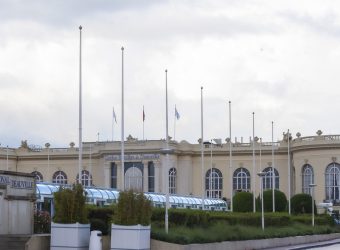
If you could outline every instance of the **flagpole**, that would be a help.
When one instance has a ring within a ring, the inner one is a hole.
[[[78,159],[79,157],[78,174],[79,178],[78,179],[79,184],[82,185],[81,179],[82,161],[82,149],[83,151],[82,142],[82,26],[79,26],[80,36],[80,41],[79,68],[79,152]]]
[[[121,184],[121,188],[124,192],[125,188],[125,183],[124,176],[125,178],[124,167],[124,126],[124,47],[121,47],[122,57],[122,82],[121,103],[122,101],[121,108],[122,115],[121,122]]]
[[[176,118],[177,120],[176,115],[176,104],[175,106],[175,110],[174,123],[174,140],[176,140]]]
[[[255,194],[256,182],[255,179],[256,181],[255,174],[256,176],[255,171],[255,139],[254,132],[255,128],[254,123],[254,115],[255,113],[254,112],[252,113],[253,117],[253,210],[254,214],[256,211]]]
[[[288,151],[287,149],[288,153],[288,202],[289,214],[291,214],[291,172],[290,155],[290,139],[289,128],[288,130],[288,134],[287,132],[288,140]]]
[[[89,160],[89,164],[90,166],[89,165],[90,170],[89,181],[88,186],[92,186],[92,142],[90,145],[90,151]]]
[[[114,140],[114,106],[113,108],[112,121],[112,143]]]
[[[204,202],[205,197],[204,186],[205,181],[204,180],[204,156],[203,139],[203,88],[201,85],[201,169],[202,187],[202,210],[204,210],[204,206],[205,200]]]
[[[145,117],[144,108],[144,104],[143,107],[143,142],[144,140],[144,125]]]
[[[9,155],[8,154],[9,152],[8,151],[9,149],[7,144],[6,155],[6,166],[7,172],[9,170],[8,159]]]
[[[168,235],[168,226],[169,228],[168,221],[168,216],[169,198],[169,180],[168,175],[169,155],[169,144],[168,125],[168,100],[167,81],[167,68],[165,71],[166,95],[166,165],[164,169],[164,173],[166,177],[165,180],[166,203],[165,214],[165,230]]]
[[[274,160],[274,149],[273,132],[273,128],[274,130],[273,126],[274,122],[272,120],[272,211],[275,212],[275,177]]]
[[[260,138],[259,153],[259,172],[262,172],[262,138]],[[260,184],[260,186],[259,191],[262,188],[261,185],[263,185],[262,181],[262,177],[261,180],[259,184]],[[260,191],[260,196],[261,196],[260,198],[262,199],[262,192]]]
[[[232,170],[233,172],[232,165],[232,150],[231,127],[231,101],[229,101],[229,140],[229,162],[230,186],[230,210],[232,213],[233,209],[233,177]]]

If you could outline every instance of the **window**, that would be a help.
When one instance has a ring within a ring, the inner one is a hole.
[[[235,170],[233,176],[233,190],[236,191],[250,191],[250,183],[251,185],[250,175],[249,171],[245,168],[242,167]]]
[[[84,186],[92,186],[92,177],[89,172],[90,171],[84,170],[82,170],[81,175],[81,184]],[[76,179],[79,184],[79,175],[78,173]]]
[[[222,174],[220,170],[216,168],[212,168],[212,171],[210,168],[206,173],[206,183],[205,181],[206,196],[210,198],[220,198],[222,197],[222,193],[223,181]]]
[[[111,164],[111,183],[110,187],[113,188],[117,188],[117,166],[113,161]]]
[[[128,190],[133,190],[139,192],[141,192],[143,189],[143,174],[141,168],[142,170],[143,164],[141,163],[126,163],[125,167],[127,167],[127,169],[125,173],[125,189]]]
[[[326,199],[326,200],[331,201],[334,203],[340,203],[339,185],[340,177],[340,165],[337,163],[332,163],[327,166],[325,176]]]
[[[311,189],[308,185],[314,183],[314,175],[312,166],[308,164],[307,164],[303,166],[302,171],[302,192],[311,195]]]
[[[176,168],[171,168],[169,171],[169,193],[172,194],[176,194],[176,175],[177,173]]]
[[[42,182],[43,181],[43,177],[41,173],[37,171],[35,171],[31,173],[35,175],[36,182]]]
[[[154,163],[152,162],[148,162],[148,192],[155,192],[155,172]]]
[[[272,186],[273,178],[273,174],[272,167],[268,167],[263,170],[266,174],[263,179],[263,188],[266,189],[272,189],[273,185]],[[278,171],[274,168],[274,173],[275,189],[279,189],[279,175]]]
[[[53,183],[60,184],[67,184],[67,175],[62,171],[58,171],[54,173],[53,176]]]

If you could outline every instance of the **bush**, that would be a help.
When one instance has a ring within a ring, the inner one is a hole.
[[[81,184],[72,185],[72,189],[68,189],[61,186],[58,191],[54,193],[55,214],[52,220],[56,223],[76,223],[76,222],[84,224],[88,222],[85,204],[86,197],[85,197],[83,188]]]
[[[332,226],[334,225],[334,221],[332,217],[326,214],[321,215],[315,216],[315,221],[314,219],[315,225],[321,226],[319,225]],[[312,223],[312,219],[311,215],[305,215],[307,214],[302,215],[302,214],[300,215],[292,216],[291,218],[293,222],[301,223],[302,224],[311,225]]]
[[[297,194],[292,197],[291,200],[291,211],[293,214],[297,214],[312,213],[312,197],[308,194],[300,193],[302,194]],[[316,208],[315,211],[316,212],[317,212]]]
[[[248,192],[237,192],[233,197],[233,211],[236,212],[249,212],[253,211],[253,194]]]
[[[114,213],[114,208],[113,206],[107,207],[103,207],[89,206],[87,207],[88,213],[88,218],[90,222],[91,226],[91,231],[93,230],[97,230],[102,231],[103,235],[107,235],[110,229],[110,222]]]
[[[280,191],[275,189],[274,191],[275,199],[275,211],[278,212],[282,212],[286,211],[287,205],[287,199],[284,193]],[[272,203],[273,199],[272,194],[272,190],[270,189],[271,190],[266,190],[263,192],[264,202],[264,210],[265,212],[269,212],[273,211],[273,207]]]
[[[139,224],[144,225],[150,225],[152,213],[152,205],[151,201],[147,199],[143,193],[134,193],[132,190],[128,191],[120,192],[118,202],[113,219],[113,223],[120,225],[135,225]]]
[[[46,211],[35,211],[34,216],[34,233],[40,234],[41,233],[50,233],[50,227],[51,221],[50,214]]]

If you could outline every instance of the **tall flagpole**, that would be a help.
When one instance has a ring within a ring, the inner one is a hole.
[[[165,71],[166,95],[166,165],[164,169],[164,173],[166,177],[165,180],[166,195],[165,222],[165,230],[167,234],[168,232],[168,216],[169,198],[169,179],[167,173],[168,173],[169,157],[169,143],[168,124],[168,101],[167,82],[167,68]]]
[[[259,172],[262,172],[262,138],[260,138],[259,153]],[[262,200],[262,194],[261,190],[262,186],[261,185],[263,185],[262,178],[261,176],[260,187],[259,189],[260,191],[260,197]]]
[[[176,118],[177,120],[176,115],[176,104],[175,106],[175,110],[174,123],[174,140],[176,140]]]
[[[115,123],[114,118],[115,120],[114,115],[114,108],[113,106],[112,120],[112,143],[114,140],[114,121]]]
[[[273,125],[274,127],[273,123],[274,123],[272,120],[272,211],[275,212],[275,176],[274,159],[274,149],[273,132]]]
[[[89,181],[88,186],[92,186],[92,175],[93,177],[92,172],[92,142],[90,145],[90,152],[89,159],[89,163],[90,167],[89,165],[90,170]]]
[[[254,132],[255,128],[254,123],[254,115],[255,113],[254,112],[252,113],[253,117],[253,210],[254,214],[256,211],[255,194],[256,184],[255,186],[256,182],[255,179],[256,181],[255,174],[256,176],[255,169],[255,139]]]
[[[125,178],[124,167],[124,145],[124,47],[121,48],[122,56],[122,93],[121,102],[122,100],[121,109],[122,116],[121,119],[121,184],[122,182],[121,188],[124,192],[125,188],[125,183],[124,176]]]
[[[291,214],[291,172],[290,155],[290,139],[289,128],[288,130],[288,134],[287,132],[288,140],[288,151],[287,149],[288,153],[288,202],[289,214]]]
[[[7,144],[6,155],[6,166],[7,172],[9,169],[8,160],[9,154],[8,156],[9,150],[8,152],[9,149]]]
[[[144,125],[145,117],[144,108],[144,104],[143,107],[143,142],[144,140]]]
[[[232,147],[231,130],[231,101],[229,101],[229,140],[229,163],[230,181],[230,210],[232,213],[233,209],[233,178],[232,171],[233,173],[232,164]]]
[[[210,141],[210,179],[209,177],[210,181],[209,187],[210,189],[209,195],[210,197],[208,198],[213,198],[212,195],[212,171],[213,167],[212,154],[212,138]]]
[[[201,166],[202,190],[202,210],[204,210],[205,200],[204,202],[205,197],[204,186],[205,181],[204,180],[204,155],[203,138],[203,87],[201,87]]]
[[[82,185],[81,171],[82,169],[82,149],[83,151],[82,142],[82,26],[79,26],[80,36],[80,45],[79,64],[79,156],[78,175],[79,176],[78,183]]]

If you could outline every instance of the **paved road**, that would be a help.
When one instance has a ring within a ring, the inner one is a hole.
[[[314,250],[340,250],[340,239],[336,239],[334,240],[319,242],[315,243],[307,244],[292,246],[283,247],[266,249],[267,250],[305,250],[309,249]]]

